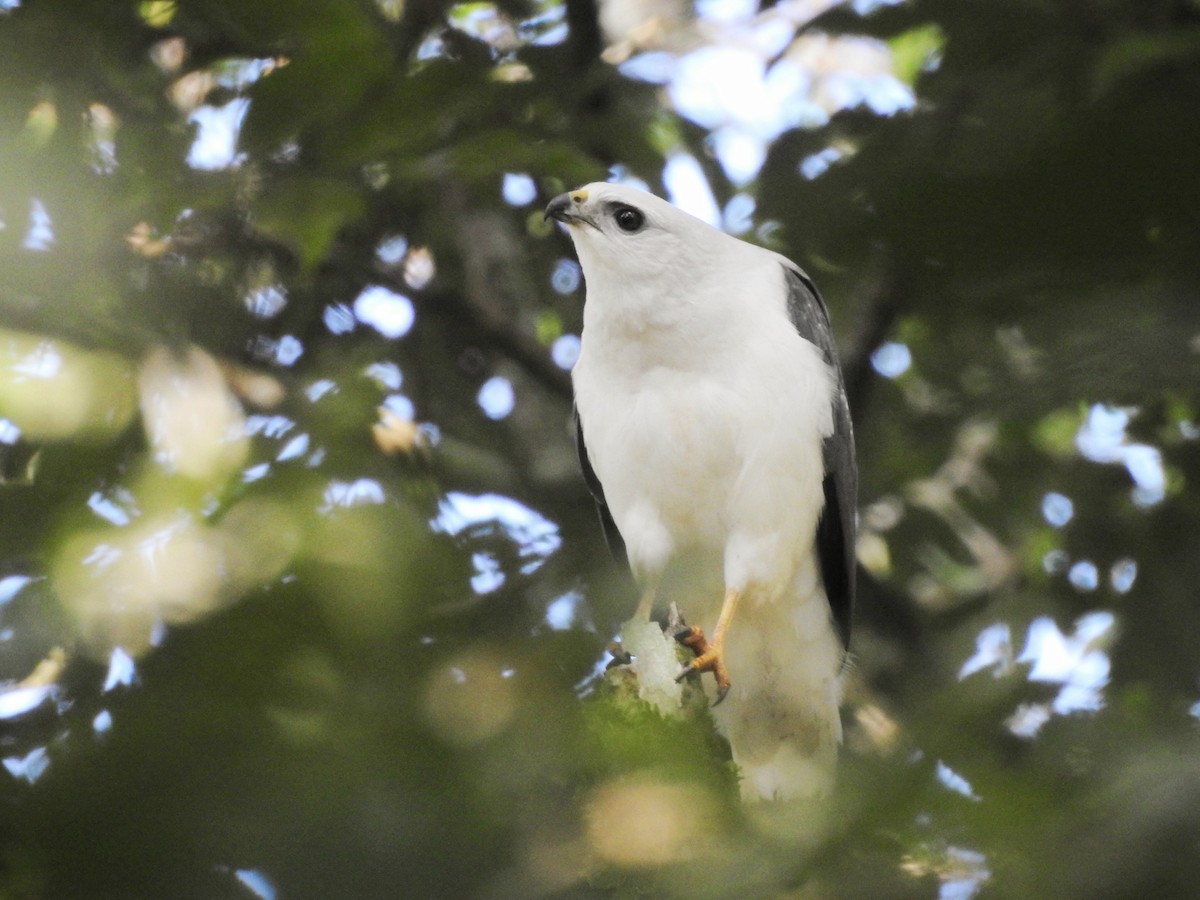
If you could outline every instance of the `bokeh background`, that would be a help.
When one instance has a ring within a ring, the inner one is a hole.
[[[0,0],[0,898],[611,898],[1170,898],[1200,896],[1200,6],[1193,0],[853,0],[507,0],[455,3],[444,0]],[[666,720],[601,678],[607,646],[636,600],[627,576],[608,558],[571,447],[569,369],[577,352],[584,288],[566,236],[540,217],[545,201],[562,190],[605,177],[645,185],[722,228],[796,258],[824,290],[843,351],[861,457],[860,583],[839,788],[824,812],[763,824],[739,809],[727,752],[701,708]]]

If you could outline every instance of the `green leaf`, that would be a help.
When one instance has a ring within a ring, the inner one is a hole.
[[[936,24],[928,24],[905,32],[892,38],[887,42],[893,54],[894,70],[896,78],[911,86],[915,85],[920,75],[941,52],[945,42],[945,35]]]
[[[1049,456],[1062,459],[1072,456],[1075,452],[1075,438],[1083,418],[1079,410],[1063,409],[1057,410],[1042,418],[1037,424],[1032,435],[1034,443],[1041,451]]]
[[[296,253],[304,269],[310,271],[322,260],[341,229],[365,211],[365,201],[359,188],[346,181],[297,174],[274,181],[270,188],[252,205],[252,221],[259,230],[291,247]]]

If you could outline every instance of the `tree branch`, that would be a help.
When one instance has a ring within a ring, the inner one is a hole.
[[[909,279],[899,271],[891,259],[881,253],[873,266],[874,272],[868,276],[869,287],[861,304],[856,319],[843,344],[842,362],[844,379],[854,421],[858,422],[866,410],[873,381],[872,376],[871,354],[887,336],[901,311],[909,305],[911,287]]]

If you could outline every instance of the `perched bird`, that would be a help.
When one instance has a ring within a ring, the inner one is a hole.
[[[848,641],[855,583],[856,462],[847,399],[826,309],[813,283],[794,263],[773,252],[734,238],[648,193],[624,185],[593,183],[551,200],[545,215],[564,224],[575,246],[586,283],[581,352],[573,371],[577,444],[583,470],[611,545],[622,546],[643,593],[637,616],[646,619],[671,596],[695,626],[678,636],[698,653],[682,673],[713,672],[716,681],[714,716],[730,742],[746,799],[789,799],[822,794],[829,786],[841,737],[839,680]]]

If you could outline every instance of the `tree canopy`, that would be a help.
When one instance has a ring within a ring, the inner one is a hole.
[[[1192,897],[1200,871],[1200,551],[1200,9],[1193,0],[960,0],[625,3],[620,0],[238,0],[0,0],[0,801],[0,896],[7,897],[1050,897]],[[686,718],[663,717],[602,674],[609,643],[637,600],[627,574],[609,558],[572,448],[569,369],[578,347],[584,288],[567,240],[540,211],[561,190],[606,177],[635,181],[799,262],[823,289],[843,351],[860,454],[860,578],[838,789],[820,820],[761,822],[740,808],[728,753],[698,704]]]

